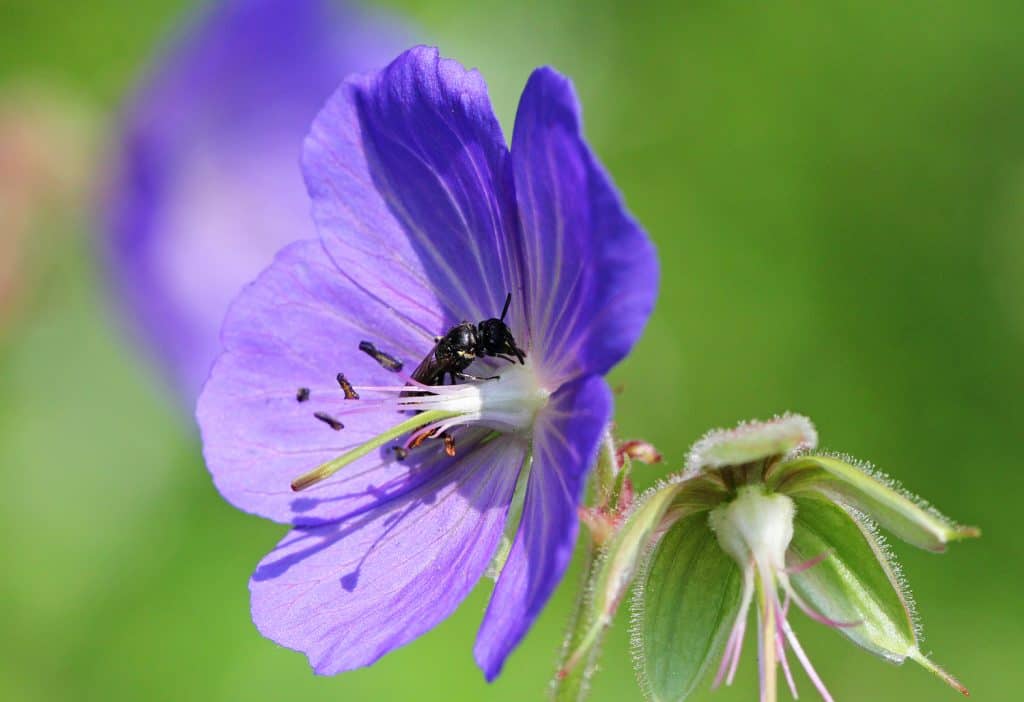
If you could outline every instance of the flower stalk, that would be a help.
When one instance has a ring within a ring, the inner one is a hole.
[[[656,524],[670,503],[665,499],[646,501],[638,517],[635,509],[637,502],[632,477],[633,462],[658,463],[662,457],[650,443],[637,440],[616,442],[609,428],[602,441],[594,472],[592,506],[579,508],[580,519],[588,528],[590,538],[585,540],[581,586],[560,655],[558,669],[551,685],[553,700],[577,701],[585,699],[589,691],[589,683],[597,667],[602,642],[631,581],[638,555],[650,541],[652,525]]]
[[[609,535],[608,530],[600,526],[597,519],[589,519],[583,515],[592,514],[611,503],[628,477],[629,461],[620,467],[617,460],[615,442],[609,429],[602,438],[595,466],[593,492],[597,505],[591,508],[581,507],[581,519],[588,527],[589,538],[584,538],[582,576],[559,659],[558,668],[550,686],[551,698],[556,702],[577,702],[586,698],[589,691],[589,682],[595,670],[599,658],[601,638],[606,628],[594,625],[600,615],[593,607],[593,592],[590,586],[600,565],[602,545]]]

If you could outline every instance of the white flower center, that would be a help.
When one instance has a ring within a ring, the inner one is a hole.
[[[524,431],[532,427],[536,414],[548,401],[551,392],[542,385],[529,359],[522,365],[517,364],[501,368],[498,376],[490,379],[445,386],[432,386],[420,389],[424,394],[399,398],[399,404],[402,409],[426,411],[433,410],[456,413],[448,423],[452,426],[472,423],[479,424],[504,432]]]

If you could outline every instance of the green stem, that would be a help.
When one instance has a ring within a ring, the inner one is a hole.
[[[594,628],[595,618],[601,614],[592,609],[591,585],[600,565],[599,553],[600,547],[591,535],[585,540],[582,579],[559,660],[559,666],[551,685],[551,698],[556,702],[580,702],[586,698],[589,692],[589,681],[595,671],[600,653],[601,643],[606,627]],[[613,494],[617,471],[614,441],[608,431],[601,443],[594,473],[595,477],[594,499],[600,505]]]

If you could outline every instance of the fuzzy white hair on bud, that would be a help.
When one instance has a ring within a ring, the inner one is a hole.
[[[793,535],[793,522],[795,511],[793,500],[786,495],[766,493],[761,485],[741,487],[735,500],[713,509],[709,516],[709,523],[723,549],[736,560],[742,570],[753,560],[759,570],[772,572],[785,570],[785,555]]]
[[[818,442],[818,436],[813,424],[807,417],[797,414],[787,413],[769,420],[744,422],[731,429],[716,429],[709,432],[693,445],[687,457],[684,474],[690,476],[706,470],[741,464],[776,456],[787,457],[798,452],[815,449]]]

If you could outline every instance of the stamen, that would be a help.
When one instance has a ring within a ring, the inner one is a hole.
[[[816,610],[800,596],[786,579],[781,581],[784,589],[786,590],[788,597],[797,604],[798,608],[811,618],[831,628],[850,628],[858,626],[863,623],[861,620],[853,621],[840,621],[834,620],[821,613]]]
[[[823,562],[831,554],[827,551],[803,562],[786,568],[783,571],[788,574],[797,574],[806,571]]]
[[[732,682],[726,678],[726,674],[732,667],[733,660],[738,659],[737,650],[742,644],[742,636],[741,632],[745,629],[745,622],[738,617],[734,624],[727,642],[720,665],[715,678],[712,684],[712,689],[717,689],[724,680],[728,686]]]
[[[456,454],[456,449],[454,436],[446,433],[443,436],[445,453],[450,457],[454,457]]]
[[[735,675],[741,655],[747,620],[754,590],[753,581],[753,570],[751,566],[744,569],[744,583],[740,606],[718,671],[711,689],[717,688],[725,680],[726,685],[731,685]]]
[[[457,393],[465,390],[466,385],[447,385],[429,386],[418,382],[399,373],[399,378],[407,381],[407,385],[385,386],[372,386],[364,385],[352,386],[356,391],[363,392],[367,392],[396,393],[400,395],[411,391],[420,390],[434,394],[441,395],[447,393]]]
[[[314,417],[328,425],[332,430],[339,431],[344,428],[344,424],[327,413],[318,411],[314,413]]]
[[[744,614],[738,630],[736,646],[733,660],[731,663],[726,680],[726,685],[731,686],[734,680],[742,654],[743,643],[745,638],[745,634],[749,612],[749,606]]]
[[[306,387],[299,387],[296,393],[296,401],[300,403],[308,401],[310,397],[310,389]]]
[[[429,425],[412,434],[405,444],[405,448],[409,450],[418,448],[428,439],[443,435],[450,429],[458,425],[461,422],[442,420]],[[448,453],[448,442],[446,439],[445,444],[445,450],[447,454],[453,457],[454,453]],[[454,438],[452,441],[452,450],[454,450]],[[459,419],[465,419],[464,416]]]
[[[788,622],[785,618],[781,623],[787,639],[796,656],[823,699],[827,702],[834,702],[826,687],[807,657]]]
[[[441,410],[428,410],[415,415],[402,422],[383,433],[356,447],[335,459],[331,460],[300,476],[291,483],[292,491],[300,491],[310,487],[326,479],[341,469],[376,449],[405,434],[437,421],[457,416],[461,413]]]
[[[782,667],[789,688],[794,699],[799,699],[798,694],[785,650],[785,638],[781,623],[784,619],[785,615],[776,599],[775,607],[776,611],[776,628],[775,635],[777,650],[777,655]]]
[[[344,394],[346,400],[356,400],[360,398],[359,395],[343,373],[339,372],[336,377],[338,383]]]
[[[361,341],[358,348],[369,355],[379,364],[384,368],[392,372],[400,372],[403,367],[403,363],[392,356],[384,352],[377,349],[374,344],[368,341]]]
[[[428,428],[413,435],[407,443],[407,450],[415,449],[421,446],[426,440],[434,435],[434,430]]]

